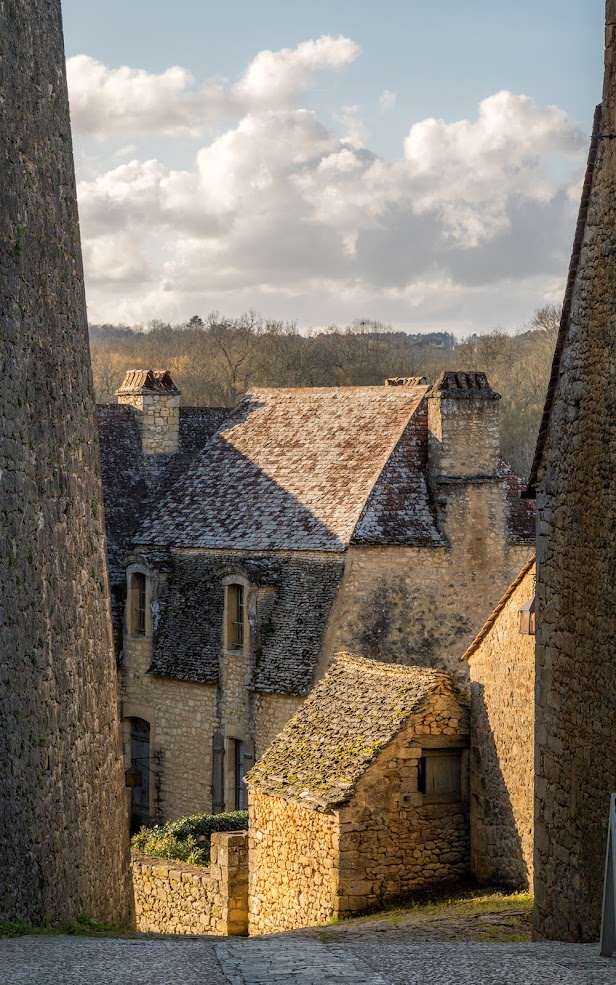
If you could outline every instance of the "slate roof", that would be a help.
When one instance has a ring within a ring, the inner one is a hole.
[[[122,622],[123,590],[125,579],[125,558],[133,548],[133,539],[154,498],[163,495],[187,469],[189,463],[223,423],[229,412],[225,408],[180,407],[179,448],[177,454],[149,456],[143,455],[141,435],[137,417],[132,407],[118,404],[103,404],[96,407],[100,449],[107,549],[112,596],[112,609],[116,641],[119,637]]]
[[[535,494],[549,429],[552,410],[559,378],[562,358],[568,336],[573,293],[580,265],[581,254],[591,196],[600,135],[602,112],[602,103],[595,108],[591,140],[574,239],[559,329],[545,403],[527,489],[525,495],[533,498]]]
[[[454,694],[462,704],[468,701],[449,676],[434,669],[386,664],[348,653],[338,653],[328,672],[247,776],[247,783],[251,789],[288,800],[311,809],[326,811],[349,800],[357,782],[382,749],[401,731],[411,717],[427,708],[431,695],[444,692]]]
[[[525,545],[534,543],[536,536],[536,504],[534,499],[523,497],[526,485],[523,479],[505,462],[501,460],[501,470],[503,477],[507,502],[507,527],[510,544]]]
[[[143,455],[141,436],[137,416],[131,406],[116,404],[97,405],[97,419],[99,436],[105,516],[110,573],[112,584],[125,578],[123,560],[131,549],[134,536],[143,518],[149,510],[154,493],[159,496],[172,486],[185,471],[189,463],[224,422],[230,411],[224,408],[190,407],[180,408],[179,449],[175,454],[148,456]]]
[[[138,532],[138,544],[167,544],[176,547],[231,548],[238,550],[305,550],[342,552],[351,541],[358,521],[389,458],[400,441],[429,387],[422,385],[403,387],[364,387],[260,389],[246,396],[229,420]],[[392,521],[403,526],[395,542],[418,544],[440,541],[425,482],[407,473],[404,477],[417,510],[404,505],[398,496],[392,507]],[[363,518],[363,536],[384,535],[393,524],[388,517],[389,498],[381,492],[372,502],[372,519]],[[412,448],[397,461],[398,476],[416,467],[424,439],[409,429]]]
[[[152,674],[200,683],[214,683],[218,681],[224,605],[223,575],[231,571],[244,571],[255,585],[273,586],[273,591],[259,605],[256,625],[252,628],[257,656],[249,684],[250,689],[256,691],[304,695],[313,687],[316,662],[329,615],[344,569],[343,559],[336,555],[321,557],[250,555],[171,552],[165,565],[169,580],[161,585],[159,592],[159,617],[153,639],[153,658],[149,670]]]

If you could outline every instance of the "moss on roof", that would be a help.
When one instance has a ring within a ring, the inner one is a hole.
[[[466,704],[466,698],[449,675],[429,668],[394,665],[366,659],[350,653],[338,653],[328,673],[247,776],[250,789],[284,798],[312,809],[327,810],[349,799],[357,782],[382,749],[400,732],[410,717],[425,710],[430,696],[440,692],[450,694],[461,704]]]

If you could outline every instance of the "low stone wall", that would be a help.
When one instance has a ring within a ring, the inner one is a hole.
[[[133,856],[132,867],[135,907],[136,927],[138,931],[171,934],[240,936],[248,933],[248,836],[246,832],[214,833],[211,839],[211,862],[208,868],[138,855]]]

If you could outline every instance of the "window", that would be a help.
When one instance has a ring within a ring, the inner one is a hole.
[[[232,584],[227,586],[226,611],[227,619],[226,645],[228,649],[243,650],[246,639],[246,620],[245,587],[240,584]]]
[[[148,826],[150,819],[149,802],[150,780],[150,724],[145,720],[138,718],[130,718],[130,750],[131,766],[138,768],[141,774],[141,785],[131,789],[130,829],[132,834],[140,830],[143,825]]]
[[[136,634],[144,635],[146,632],[146,575],[140,572],[135,572],[130,576],[129,591],[129,633]]]
[[[232,746],[233,758],[233,778],[234,782],[233,797],[233,810],[242,810],[246,808],[246,788],[243,782],[243,778],[245,774],[244,767],[244,743],[238,739],[231,739],[230,742]]]
[[[418,763],[418,792],[424,795],[424,803],[459,803],[462,798],[462,749],[424,749]]]

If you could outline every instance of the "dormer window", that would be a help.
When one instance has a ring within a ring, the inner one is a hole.
[[[145,635],[146,597],[146,578],[142,571],[136,571],[130,577],[130,632],[136,635]]]
[[[143,564],[139,563],[129,567],[126,573],[126,630],[129,636],[152,636],[152,616],[150,609],[152,595],[155,590],[153,572]]]
[[[228,585],[226,591],[226,649],[243,650],[247,638],[246,615],[246,598],[244,585],[237,583]]]

